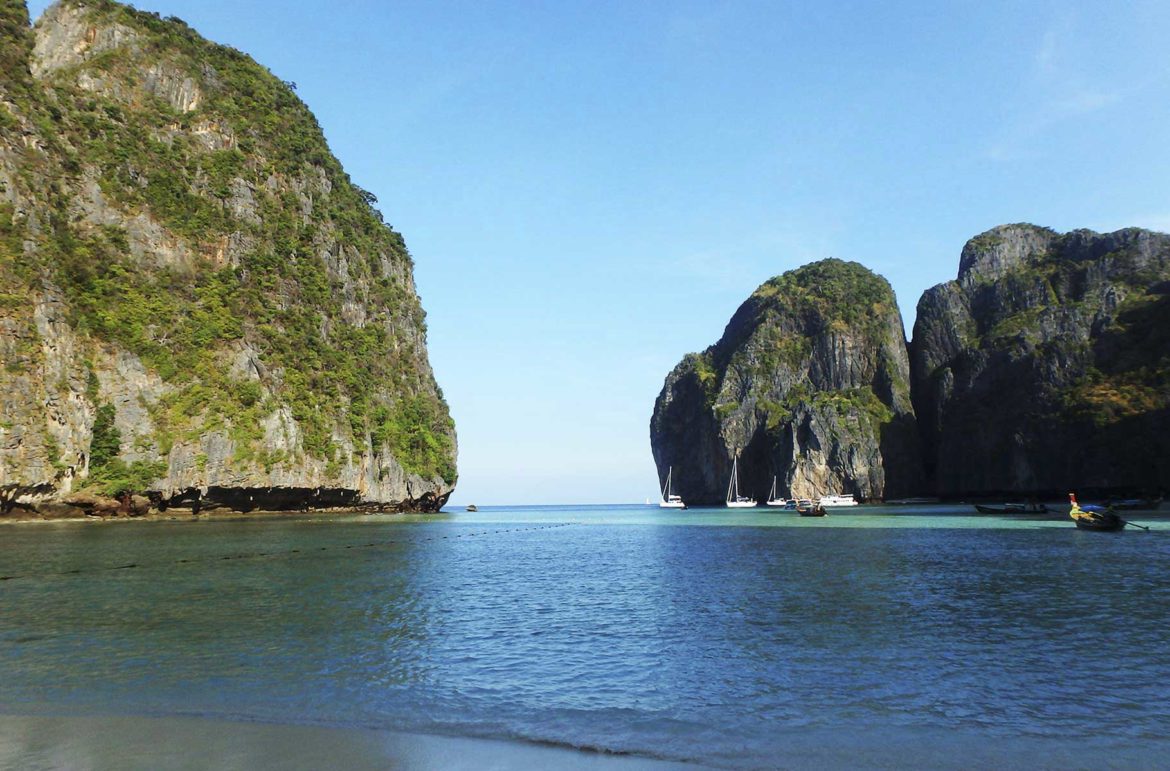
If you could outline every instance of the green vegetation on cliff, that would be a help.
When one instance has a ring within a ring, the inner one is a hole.
[[[765,282],[753,295],[795,316],[820,318],[828,328],[838,332],[864,325],[867,329],[881,323],[891,311],[896,311],[896,301],[892,290],[886,281],[858,263],[831,258],[803,266]]]
[[[1063,393],[1065,411],[1071,417],[1083,419],[1099,429],[1136,417],[1170,412],[1170,293],[1134,292],[1119,308],[1116,318],[1102,333],[1095,346],[1097,354],[1094,364]]]
[[[106,495],[116,496],[129,492],[144,490],[166,472],[166,464],[161,462],[150,462],[138,460],[127,463],[120,458],[121,435],[114,423],[115,413],[113,405],[106,403],[97,408],[90,449],[90,473],[86,485]]]
[[[455,483],[454,424],[425,357],[425,316],[411,282],[412,261],[402,239],[372,206],[374,197],[353,183],[332,154],[313,115],[288,84],[237,50],[208,42],[179,19],[138,11],[109,0],[64,0],[40,21],[75,35],[71,14],[82,14],[85,42],[70,43],[28,72],[32,39],[23,2],[0,0],[0,81],[18,105],[15,114],[0,106],[0,139],[18,148],[14,122],[27,119],[36,132],[35,151],[12,150],[15,185],[26,195],[22,217],[10,203],[0,204],[0,311],[50,287],[63,293],[72,327],[95,360],[106,343],[131,351],[165,386],[163,397],[143,403],[155,428],[148,448],[158,457],[216,430],[230,435],[234,464],[271,467],[297,459],[266,447],[266,421],[283,409],[294,418],[299,449],[334,473],[344,464],[388,452],[408,474]],[[90,461],[91,482],[112,489],[136,474],[156,471],[99,455]],[[86,398],[96,405],[101,390],[90,366]]]
[[[9,92],[24,92],[28,87],[28,61],[33,45],[33,40],[29,24],[28,10],[24,0],[0,0],[0,87]],[[0,121],[11,121],[11,115],[0,106]]]

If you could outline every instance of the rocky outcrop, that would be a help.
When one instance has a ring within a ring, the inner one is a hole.
[[[650,427],[652,451],[662,482],[673,467],[673,490],[691,504],[717,504],[725,499],[733,460],[738,456],[740,493],[763,500],[777,477],[780,496],[811,497],[841,492],[867,499],[916,493],[920,485],[917,430],[909,390],[909,366],[901,317],[889,283],[857,264],[832,259],[807,265],[766,282],[736,311],[719,342],[700,354],[689,354],[668,376],[655,405]]]
[[[105,0],[61,0],[31,28],[23,2],[0,3],[0,257],[0,502],[3,508],[60,503],[53,512],[68,512],[70,494],[80,491],[123,498],[127,492],[147,493],[158,507],[438,509],[454,489],[456,445],[453,425],[427,359],[424,316],[412,279],[412,262],[400,235],[381,221],[373,196],[354,185],[330,152],[313,116],[288,85],[238,51],[208,43],[179,19],[164,19]]]
[[[927,291],[919,301],[912,345],[913,396],[922,436],[927,475],[941,496],[1035,493],[1061,495],[1069,490],[1136,491],[1170,488],[1170,236],[1133,228],[1103,235],[1083,229],[1063,234],[1029,224],[999,226],[969,241],[963,250],[957,279]]]

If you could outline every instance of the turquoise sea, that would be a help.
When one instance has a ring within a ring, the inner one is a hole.
[[[0,713],[11,715],[187,716],[274,724],[382,728],[432,735],[498,739],[731,768],[816,767],[1165,767],[1170,741],[1170,515],[1131,514],[1152,532],[1082,533],[1065,517],[976,515],[970,507],[866,507],[816,520],[762,509],[667,511],[639,506],[492,507],[427,516],[355,516],[242,521],[29,524],[0,527],[0,531]]]

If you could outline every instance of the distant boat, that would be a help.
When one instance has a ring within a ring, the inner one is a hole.
[[[974,506],[978,512],[988,514],[1031,514],[1048,513],[1049,510],[1046,505],[1034,502],[1032,503],[1007,503],[1002,506],[997,506],[977,504]]]
[[[662,496],[658,507],[665,508],[673,508],[682,509],[686,508],[685,504],[680,496],[671,494],[671,489],[672,467],[668,467],[668,476],[662,492]]]
[[[827,515],[827,509],[819,501],[814,502],[810,499],[802,499],[794,500],[789,503],[795,504],[794,508],[801,517],[818,517]]]
[[[832,507],[846,507],[859,505],[852,495],[834,494],[823,496],[819,499],[818,504],[823,507],[827,508]]]
[[[777,490],[777,477],[774,475],[773,483],[766,505],[770,507],[783,507],[787,506],[788,502],[785,498],[776,498]]]
[[[804,501],[800,504],[798,504],[797,509],[799,516],[804,517],[822,517],[827,515],[827,509],[820,503],[812,504],[811,501]]]
[[[1160,506],[1162,502],[1162,497],[1155,499],[1136,499],[1110,500],[1106,502],[1109,507],[1116,510],[1146,510],[1150,511],[1157,510]]]
[[[733,471],[729,486],[727,495],[726,506],[730,508],[744,508],[757,506],[757,502],[749,497],[741,496],[738,487],[737,464],[737,459],[733,459]]]
[[[1006,503],[1002,505],[988,505],[981,503],[975,503],[975,510],[982,514],[1048,514],[1048,508],[1045,504],[1033,502],[1031,503]]]
[[[466,506],[466,511],[471,512],[477,512],[478,510],[477,506],[474,504],[470,504]]]

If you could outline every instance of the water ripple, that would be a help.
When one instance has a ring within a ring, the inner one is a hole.
[[[12,711],[46,704],[81,711],[246,715],[256,719],[380,726],[478,736],[505,737],[741,767],[765,767],[806,740],[849,726],[853,742],[888,743],[910,731],[941,731],[978,739],[1031,737],[1115,748],[1113,743],[1161,740],[1170,721],[1170,666],[1161,653],[1170,637],[1170,540],[1159,533],[1118,538],[1062,528],[723,527],[628,523],[611,510],[605,522],[535,531],[514,512],[506,528],[495,522],[222,523],[214,527],[156,526],[13,531],[3,555],[5,569],[32,575],[129,560],[170,567],[10,581],[0,588],[0,707]],[[215,560],[243,550],[286,553],[283,559]],[[373,541],[394,541],[376,549],[345,549]]]

